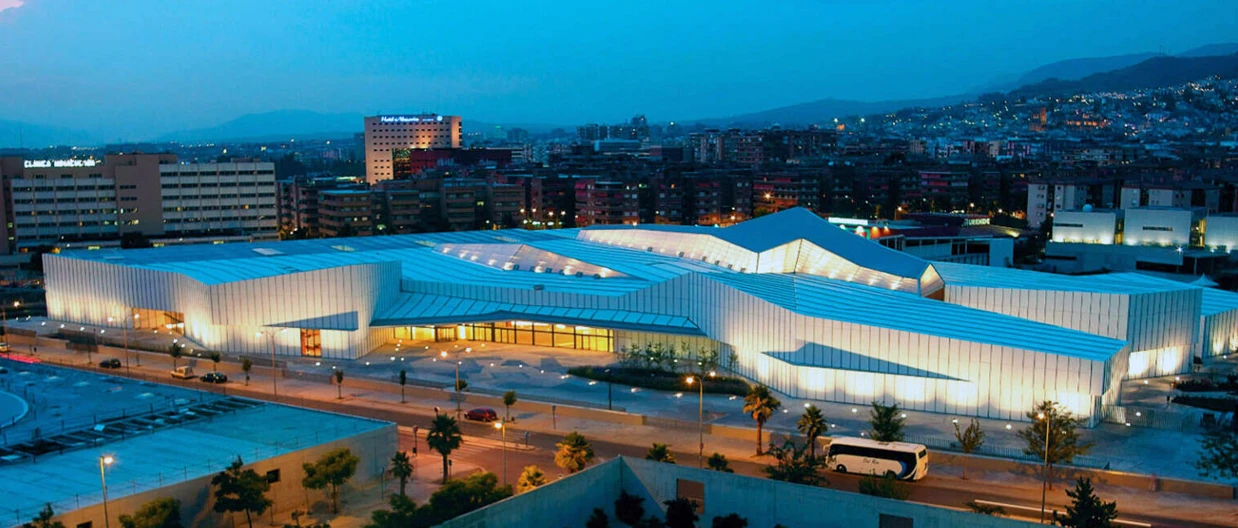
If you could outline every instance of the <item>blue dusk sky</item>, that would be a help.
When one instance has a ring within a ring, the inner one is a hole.
[[[1238,33],[1238,4],[1233,0],[956,0],[594,1],[188,0],[0,0],[0,119],[85,130],[113,137],[142,139],[175,130],[216,125],[244,114],[299,108],[327,113],[440,112],[486,122],[561,124],[619,121],[641,112],[654,121],[726,116],[825,98],[876,100],[931,97],[962,93],[1061,59],[1159,51],[1173,53],[1203,45],[1232,41]]]

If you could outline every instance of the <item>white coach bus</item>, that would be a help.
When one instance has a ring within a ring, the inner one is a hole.
[[[876,475],[880,476],[889,475],[905,480],[919,480],[927,474],[928,466],[928,452],[924,445],[900,442],[879,442],[865,438],[845,437],[835,437],[828,447],[828,459],[831,468],[838,472]]]

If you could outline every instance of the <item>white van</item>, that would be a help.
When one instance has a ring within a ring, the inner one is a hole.
[[[193,368],[190,366],[180,366],[171,371],[171,375],[173,378],[184,379],[192,379],[196,377]]]

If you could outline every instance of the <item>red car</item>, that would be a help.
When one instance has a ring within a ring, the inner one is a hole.
[[[490,408],[477,408],[467,411],[464,415],[464,417],[469,420],[488,422],[491,422],[497,420],[497,414],[495,410]]]

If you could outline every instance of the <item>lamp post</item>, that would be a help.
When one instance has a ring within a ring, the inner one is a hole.
[[[459,366],[460,368],[459,352],[455,351],[455,383],[454,387],[455,391],[455,396],[457,411],[457,419],[459,419],[461,414],[460,387],[460,383]],[[440,351],[440,357],[446,359],[448,356],[448,352],[444,350],[445,351]]]
[[[275,356],[275,345],[274,341],[275,337],[275,332],[266,332],[265,335],[268,336],[270,345],[269,349],[270,353],[271,369],[273,392],[273,398],[278,396],[277,380]],[[256,337],[262,337],[264,332],[260,331],[256,333]],[[287,329],[280,329],[279,333],[283,333],[287,331]]]
[[[605,372],[607,376],[608,392],[608,410],[613,410],[613,386],[611,374],[611,368],[606,368]]]
[[[703,393],[704,377],[703,375],[698,378],[693,376],[688,376],[686,383],[690,385],[696,382],[699,390],[698,409],[698,435],[699,439],[698,450],[698,467],[703,467],[704,462],[703,453],[704,448],[703,435]],[[716,376],[715,371],[711,371],[707,374],[711,378]]]
[[[1045,420],[1045,433],[1044,462],[1042,480],[1042,490],[1041,525],[1045,522],[1048,475],[1049,453],[1049,439],[1051,432],[1052,415],[1042,412],[1037,415],[1038,419]]]
[[[507,428],[505,423],[501,421],[496,421],[494,426],[501,431],[502,445],[502,478],[503,485],[507,485],[507,474],[506,451],[506,432]]]
[[[0,304],[0,315],[3,319],[3,337],[7,342],[7,304]],[[20,307],[20,301],[13,301],[12,306],[16,309]]]
[[[102,491],[105,528],[110,528],[110,520],[107,509],[107,489],[105,472],[105,468],[114,462],[114,458],[109,455],[103,455],[99,457],[99,466]]]

